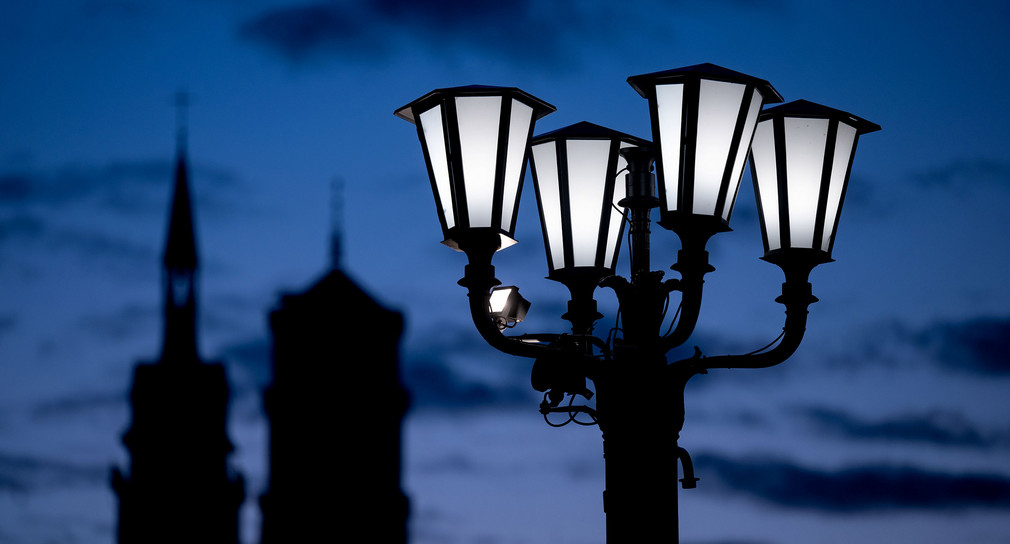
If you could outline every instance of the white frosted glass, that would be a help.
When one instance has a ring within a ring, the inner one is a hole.
[[[436,198],[444,213],[447,228],[453,228],[456,224],[451,200],[452,196],[449,185],[448,160],[446,151],[441,110],[441,106],[436,106],[422,113],[419,117],[424,136],[429,158],[434,176],[437,191]]]
[[[758,116],[760,112],[763,99],[760,93],[756,89],[752,96],[751,103],[749,107],[730,180],[730,185],[724,206],[720,213],[723,219],[728,221],[737,195],[747,154],[754,132]]]
[[[656,92],[658,115],[658,120],[660,128],[660,152],[662,156],[662,178],[665,183],[665,209],[671,211],[677,210],[678,204],[678,189],[681,171],[681,139],[683,119],[683,84],[673,84],[671,85],[656,85]]]
[[[556,145],[555,141],[548,141],[532,147],[532,157],[536,175],[540,209],[543,220],[543,227],[547,235],[549,246],[549,269],[553,271],[564,266],[563,237],[561,215],[561,206]]]
[[[605,259],[603,266],[608,267],[612,267],[614,263],[614,257],[620,241],[619,237],[621,225],[624,219],[622,214],[624,209],[617,203],[626,197],[626,183],[623,175],[618,175],[615,181],[613,198],[610,212]],[[622,172],[627,166],[627,162],[624,157],[618,156],[616,172]],[[621,149],[634,146],[627,143],[621,143]]]
[[[695,161],[693,214],[716,215],[716,205],[726,166],[743,96],[746,86],[734,83],[706,80],[701,80],[698,111],[697,143]]]
[[[781,248],[778,193],[778,178],[773,125],[772,120],[758,123],[751,147],[751,152],[754,164],[751,174],[754,178],[761,206],[762,217],[769,251]]]
[[[857,133],[855,128],[843,123],[839,123],[832,162],[831,171],[831,178],[828,190],[824,230],[821,246],[822,251],[830,251],[835,222],[840,210],[843,191],[846,181],[850,159],[856,139]]]
[[[573,266],[595,266],[599,239],[602,208],[605,202],[604,198],[606,181],[608,173],[610,140],[568,140],[567,145],[569,196],[571,221]]]
[[[469,227],[490,227],[494,202],[494,188],[502,97],[498,96],[455,97],[458,122],[463,173],[469,221]]]
[[[532,121],[532,108],[513,98],[511,112],[504,182],[504,192],[501,228],[507,232],[513,231],[512,219],[519,197],[518,192],[523,174],[523,170],[525,153],[528,142],[530,125]]]
[[[829,120],[822,119],[788,118],[784,119],[787,174],[787,187],[790,241],[790,247],[814,248],[813,240],[824,159],[825,146]]]

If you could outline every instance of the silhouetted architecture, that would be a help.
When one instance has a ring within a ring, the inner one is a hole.
[[[333,237],[333,267],[304,293],[284,295],[269,319],[273,340],[273,383],[265,392],[265,404],[269,427],[269,488],[261,498],[263,544],[318,541],[319,536],[353,531],[369,542],[404,543],[407,538],[408,501],[401,489],[401,428],[408,401],[399,376],[398,355],[403,323],[402,314],[385,309],[350,280],[339,268],[340,236],[335,229]]]
[[[197,256],[183,132],[180,132],[173,194],[164,257],[164,341],[160,358],[155,362],[142,362],[136,366],[131,394],[132,421],[122,440],[130,454],[129,472],[113,469],[112,485],[119,499],[118,539],[119,543],[186,542],[238,543],[239,537],[238,510],[244,498],[244,481],[229,468],[228,455],[233,449],[226,430],[229,388],[224,367],[219,363],[203,363],[198,353],[196,336]]]

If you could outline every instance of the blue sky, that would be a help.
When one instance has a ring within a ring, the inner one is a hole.
[[[265,439],[258,391],[267,377],[265,314],[282,291],[303,289],[327,267],[331,182],[344,180],[345,267],[374,296],[405,313],[404,376],[416,400],[405,429],[405,488],[413,500],[412,542],[603,542],[603,453],[597,428],[551,429],[540,419],[528,380],[529,362],[496,354],[472,331],[459,279],[466,259],[443,247],[414,127],[391,115],[393,110],[435,88],[471,84],[517,86],[559,108],[537,124],[536,134],[585,120],[648,139],[647,105],[624,80],[631,75],[708,62],[766,79],[789,101],[802,98],[849,111],[884,127],[861,139],[831,262],[811,274],[816,296],[805,341],[791,361],[770,370],[714,372],[691,381],[681,442],[696,458],[700,487],[680,494],[684,543],[859,542],[1010,542],[1010,356],[1010,291],[1004,282],[1010,258],[1010,104],[1006,99],[1010,8],[1000,1],[943,2],[647,1],[620,4],[548,0],[485,4],[449,0],[352,2],[63,0],[6,5],[0,21],[0,486],[0,540],[7,542],[111,542],[115,502],[107,484],[108,466],[126,461],[118,437],[129,421],[125,397],[135,361],[156,356],[160,338],[159,262],[170,186],[175,117],[170,98],[181,87],[192,93],[189,136],[201,258],[201,348],[206,358],[225,360],[234,389],[231,432],[238,447],[234,460],[249,482],[251,497],[262,491]],[[749,173],[745,174],[731,227],[709,244],[714,266],[694,343],[708,354],[749,351],[774,339],[781,327],[780,270],[763,262]],[[534,305],[520,332],[562,332],[566,289],[550,282],[528,174],[515,245],[495,258],[499,279],[519,286]],[[679,242],[669,232],[656,232],[652,251],[654,268],[672,265]],[[243,509],[243,539],[258,541],[255,502]],[[614,319],[612,296],[601,293],[604,331]]]

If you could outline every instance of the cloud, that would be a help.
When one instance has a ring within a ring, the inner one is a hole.
[[[954,413],[937,411],[920,414],[913,414],[874,421],[859,418],[838,410],[816,407],[809,407],[797,411],[805,418],[824,431],[848,438],[868,440],[884,440],[927,443],[945,446],[954,446],[976,448],[987,448],[1006,442],[1005,434],[983,433],[962,416]]]
[[[8,314],[0,314],[0,336],[10,332],[10,331],[14,330],[17,325],[17,320],[15,316]]]
[[[268,9],[242,22],[237,30],[240,39],[265,47],[292,64],[302,64],[311,59],[374,60],[422,50],[435,54],[440,61],[459,60],[462,55],[476,54],[493,61],[497,60],[519,65],[525,69],[547,69],[574,68],[594,48],[612,55],[630,54],[640,49],[643,35],[654,35],[671,45],[678,35],[678,10],[686,10],[686,2],[663,0],[617,4],[603,1],[515,0],[508,2],[470,2],[463,0],[378,0],[367,2],[344,0],[321,0]],[[780,16],[789,7],[780,0],[724,0],[693,9],[710,9],[720,12],[730,9]]]
[[[740,460],[712,454],[695,455],[696,475],[701,479],[699,486],[707,484],[706,478],[714,477],[716,484],[736,492],[741,492],[776,505],[798,509],[846,513],[895,510],[958,510],[972,508],[1010,508],[1010,477],[988,473],[950,473],[905,466],[882,465],[863,465],[834,470],[821,470],[800,466],[781,459]]]
[[[578,58],[579,46],[573,36],[594,37],[598,44],[602,38],[616,36],[611,25],[621,21],[606,13],[612,8],[601,2],[585,3],[521,0],[510,2],[466,2],[462,0],[437,0],[429,2],[414,2],[407,0],[378,0],[374,2],[317,2],[271,9],[244,22],[239,29],[239,38],[265,46],[295,64],[317,57],[360,59],[387,58],[396,53],[421,47],[437,53],[443,58],[455,58],[462,52],[477,52],[508,61],[521,62],[524,66],[537,65],[541,67],[556,64],[563,59],[568,65]]]
[[[125,392],[78,392],[74,394],[36,404],[31,411],[31,417],[38,419],[56,419],[80,415],[84,412],[126,408],[128,397]]]
[[[41,458],[0,452],[0,493],[18,493],[31,492],[41,488],[103,485],[108,477],[108,467],[88,466]]]
[[[9,208],[97,205],[107,210],[125,213],[138,211],[164,213],[174,177],[175,161],[168,158],[134,160],[115,160],[99,165],[70,165],[46,171],[30,171],[24,170],[0,172],[0,209]],[[208,205],[212,206],[221,205],[224,200],[217,195],[220,190],[237,185],[237,177],[228,170],[212,166],[190,164],[190,176],[199,206]]]
[[[824,353],[822,358],[828,365],[851,370],[866,367],[895,369],[912,367],[922,368],[923,363],[962,374],[991,378],[1003,378],[1010,377],[1010,320],[1010,316],[979,315],[962,319],[937,320],[915,328],[895,320],[878,320],[870,323],[860,331],[850,332],[835,348]]]
[[[126,270],[146,270],[156,261],[159,248],[152,245],[149,232],[164,229],[175,165],[170,159],[118,160],[99,165],[73,165],[39,172],[26,169],[0,171],[0,248],[5,254],[0,266],[18,265],[41,250],[76,253],[87,266],[127,265]],[[238,184],[237,177],[223,168],[191,165],[191,181],[197,202],[198,215],[217,214],[231,210],[235,205],[230,193]]]
[[[913,174],[912,178],[920,187],[962,191],[967,187],[993,186],[1010,189],[1010,161],[980,157],[955,160],[940,166]]]
[[[917,333],[913,334],[911,339],[928,350],[941,365],[949,368],[991,376],[1010,376],[1010,317],[979,317],[959,322],[943,322],[932,325]]]
[[[412,407],[458,410],[464,408],[486,408],[496,406],[512,406],[532,401],[531,389],[525,384],[511,383],[507,384],[489,383],[480,379],[466,377],[456,371],[442,359],[430,357],[409,359],[403,370],[403,381],[410,395]]]

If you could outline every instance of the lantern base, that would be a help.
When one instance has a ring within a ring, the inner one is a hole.
[[[515,239],[497,229],[489,227],[464,228],[454,227],[445,232],[446,238],[440,243],[456,251],[465,252],[476,245],[485,246],[496,245],[496,252],[518,243]]]

